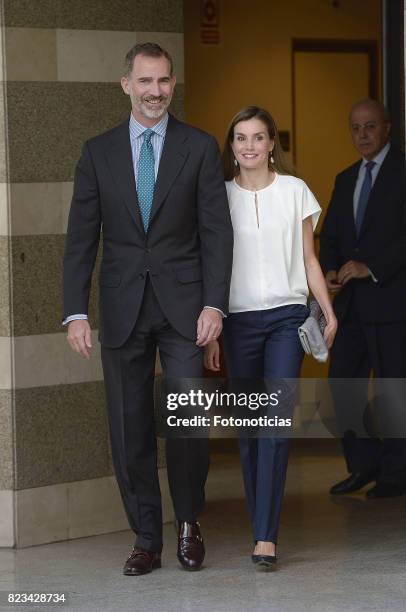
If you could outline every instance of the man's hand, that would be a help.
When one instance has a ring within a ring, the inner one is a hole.
[[[337,277],[339,282],[344,286],[350,279],[359,279],[366,278],[370,276],[370,272],[366,264],[356,261],[350,260],[343,265],[340,269]]]
[[[197,338],[196,345],[201,347],[206,346],[209,342],[218,338],[222,330],[222,316],[217,310],[210,308],[204,308],[199,317],[197,323]]]
[[[92,347],[91,338],[91,329],[87,320],[73,320],[68,325],[68,330],[67,339],[72,349],[87,359],[90,359],[90,354],[88,350]]]
[[[209,343],[205,348],[204,357],[204,366],[207,370],[216,371],[220,371],[220,350],[218,341],[214,340]]]
[[[338,282],[337,276],[337,272],[335,270],[331,270],[329,271],[328,271],[325,277],[327,288],[329,292],[334,294],[340,291],[342,287],[342,284]]]

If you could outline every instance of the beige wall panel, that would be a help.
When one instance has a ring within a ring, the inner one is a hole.
[[[7,183],[0,183],[0,236],[5,236],[9,235],[9,229],[8,206],[8,192],[9,188]]]
[[[91,82],[118,82],[123,74],[124,59],[128,50],[136,43],[150,41],[155,42],[166,48],[173,55],[176,73],[180,82],[184,81],[183,58],[183,34],[152,32],[125,32],[86,30],[57,30],[57,77],[59,81]]]
[[[69,539],[129,529],[128,523],[122,503],[117,483],[115,477],[111,477],[68,483],[69,505],[69,530],[68,535]]]
[[[14,528],[14,492],[10,490],[0,490],[0,547],[13,547],[15,543]]]
[[[20,236],[29,235],[40,235],[61,234],[66,232],[67,220],[73,188],[73,182],[61,182],[57,183],[14,183],[10,185],[11,234]]]
[[[6,69],[7,79],[11,81],[52,81],[57,79],[56,46],[56,31],[51,29],[29,28],[5,28],[5,46],[7,62]]]
[[[63,81],[96,82],[118,82],[122,76],[125,53],[136,43],[136,32],[121,32],[89,30],[57,30],[57,48],[58,80]]]
[[[59,541],[68,539],[68,492],[66,484],[47,486],[23,490],[16,492],[16,532],[17,546],[30,546],[47,542]]]
[[[25,336],[16,337],[14,341],[15,345],[15,388],[43,387],[51,385],[81,383],[102,380],[102,370],[100,358],[100,345],[97,339],[97,331],[92,331],[92,338],[93,346],[91,360],[85,360],[71,350],[66,339],[66,333]]]
[[[16,492],[17,532],[17,547],[25,547],[50,542],[94,535],[129,529],[115,477],[109,477],[28,489]],[[11,546],[10,531],[10,519],[12,519],[12,492],[0,492],[0,547],[4,536],[4,546]],[[171,522],[174,517],[167,480],[166,467],[158,470],[162,496],[163,522]],[[8,512],[3,519],[1,511],[3,507]],[[2,517],[4,526],[2,530]]]
[[[11,364],[11,343],[14,342],[15,375],[15,388],[18,389],[90,382],[103,380],[103,376],[100,355],[100,344],[98,340],[98,330],[92,330],[92,342],[91,357],[88,361],[72,351],[66,340],[66,333],[20,336],[13,339],[6,337],[0,337],[0,389],[8,389],[12,387]],[[156,365],[157,374],[161,372],[161,368],[158,355],[157,354]]]
[[[12,339],[9,337],[0,337],[0,389],[9,389],[13,388],[12,371]]]

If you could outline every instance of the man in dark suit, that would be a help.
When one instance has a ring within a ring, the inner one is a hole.
[[[339,323],[338,330],[331,353],[329,375],[330,379],[359,378],[365,381],[337,382],[332,387],[338,421],[343,424],[343,445],[349,477],[333,486],[329,493],[338,494],[354,492],[372,481],[376,483],[367,493],[367,498],[388,497],[406,493],[406,439],[391,437],[382,440],[375,436],[368,437],[373,419],[367,407],[367,380],[372,370],[375,378],[405,378],[406,371],[406,188],[404,155],[389,144],[390,124],[386,110],[381,103],[368,99],[353,105],[349,119],[353,143],[363,158],[338,175],[320,236],[320,259],[329,289],[335,295],[334,306]],[[386,394],[385,402],[380,402],[377,416],[383,424],[395,407]]]
[[[126,72],[121,81],[124,92],[131,97],[132,110],[130,119],[113,129],[86,142],[76,169],[74,192],[69,219],[64,262],[64,321],[68,326],[68,341],[75,351],[88,359],[91,339],[87,313],[90,282],[101,231],[103,235],[103,252],[100,274],[100,337],[114,467],[129,523],[136,534],[135,546],[124,567],[125,575],[142,575],[161,565],[162,521],[153,408],[153,391],[156,351],[158,347],[164,376],[171,378],[196,378],[202,375],[202,347],[221,333],[223,315],[227,313],[232,260],[232,230],[218,148],[213,137],[176,119],[167,112],[175,85],[172,62],[168,53],[156,44],[147,43],[133,47],[126,56]],[[204,439],[178,439],[167,439],[167,465],[169,484],[178,526],[178,557],[184,569],[200,569],[204,556],[204,545],[196,518],[204,504],[204,487],[208,469],[208,441]]]

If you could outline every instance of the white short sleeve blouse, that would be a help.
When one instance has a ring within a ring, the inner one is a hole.
[[[229,312],[238,312],[269,309],[287,305],[307,303],[308,288],[304,265],[302,223],[305,218],[311,216],[313,229],[316,227],[321,209],[312,192],[302,180],[295,177],[276,174],[273,182],[265,188],[255,192],[242,188],[233,180],[226,183],[230,210],[234,233],[233,269],[231,282]]]

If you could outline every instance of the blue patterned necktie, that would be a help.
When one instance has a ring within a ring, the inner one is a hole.
[[[357,208],[356,214],[355,223],[357,234],[359,236],[362,225],[367,207],[370,194],[372,187],[372,175],[371,171],[375,164],[375,161],[369,161],[365,166],[365,177],[362,185]]]
[[[139,205],[141,216],[145,232],[147,232],[148,228],[154,192],[155,180],[155,165],[153,147],[151,142],[151,138],[154,133],[151,129],[144,130],[144,138],[139,157],[137,179],[136,185]]]

